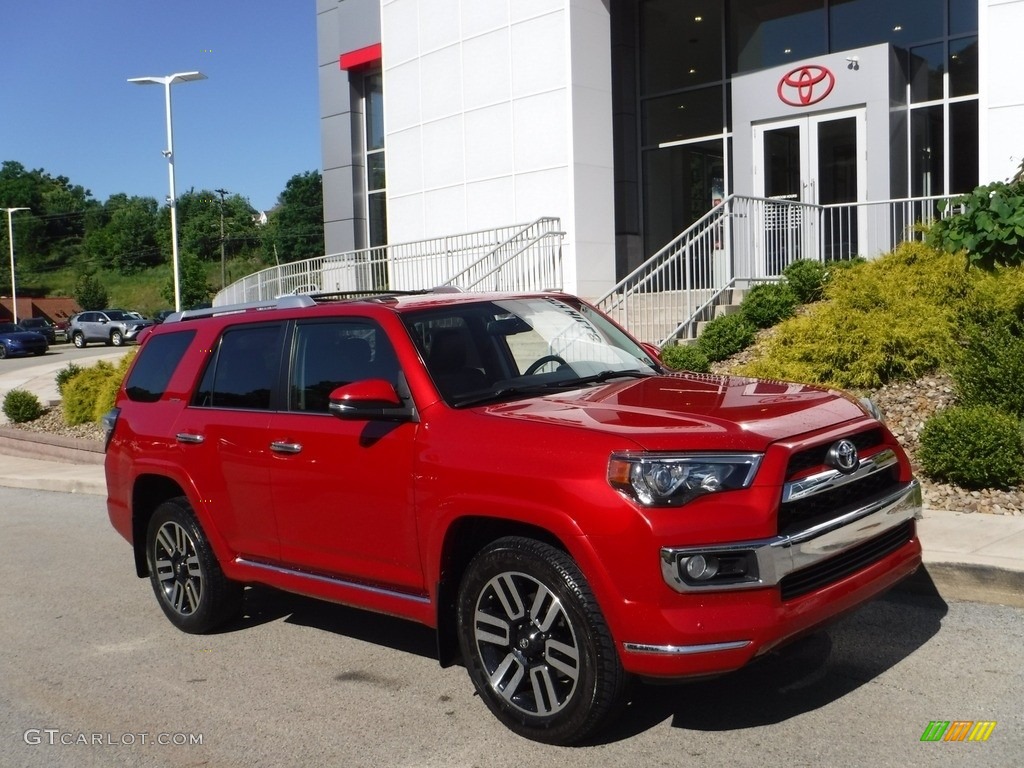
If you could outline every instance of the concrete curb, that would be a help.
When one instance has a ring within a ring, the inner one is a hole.
[[[97,441],[43,434],[15,428],[0,426],[0,453],[13,456],[22,456],[73,464],[103,464],[104,458],[103,445]]]

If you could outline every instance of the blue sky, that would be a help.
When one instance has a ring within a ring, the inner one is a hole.
[[[0,161],[15,160],[29,169],[39,168],[89,189],[99,202],[116,193],[154,197],[163,205],[169,190],[167,162],[161,154],[166,144],[164,86],[128,84],[127,78],[200,70],[209,79],[172,86],[176,192],[220,188],[247,198],[257,210],[272,208],[288,180],[297,173],[321,169],[315,0],[52,0],[42,3],[6,0],[0,10]]]

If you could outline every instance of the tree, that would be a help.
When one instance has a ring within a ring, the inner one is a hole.
[[[108,300],[108,294],[106,289],[100,281],[90,274],[81,274],[75,284],[74,297],[78,304],[85,310],[98,310],[106,307]]]
[[[287,183],[285,189],[278,198],[278,206],[270,215],[271,225],[265,230],[264,247],[269,261],[277,260],[287,262],[303,260],[324,255],[323,197],[321,176],[318,170],[295,175]]]
[[[180,276],[180,294],[181,308],[185,309],[209,302],[214,290],[208,283],[206,269],[202,262],[192,254],[181,254],[179,268]],[[175,297],[173,274],[171,279],[167,282],[161,292],[164,298],[173,305]]]

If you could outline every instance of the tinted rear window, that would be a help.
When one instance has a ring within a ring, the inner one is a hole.
[[[174,372],[195,335],[195,330],[158,335],[151,338],[142,347],[137,360],[126,383],[126,394],[130,400],[138,402],[155,402],[161,398]]]

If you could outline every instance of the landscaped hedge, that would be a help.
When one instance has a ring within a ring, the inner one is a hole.
[[[991,406],[983,405],[970,407],[956,406],[941,411],[928,420],[921,434],[918,456],[925,474],[940,480],[951,482],[966,488],[1010,487],[1024,481],[1024,437],[1019,419]]]
[[[82,369],[65,380],[61,389],[64,419],[67,424],[72,425],[98,421],[114,406],[117,390],[135,354],[134,349],[122,357],[116,366],[102,360],[89,367]]]

